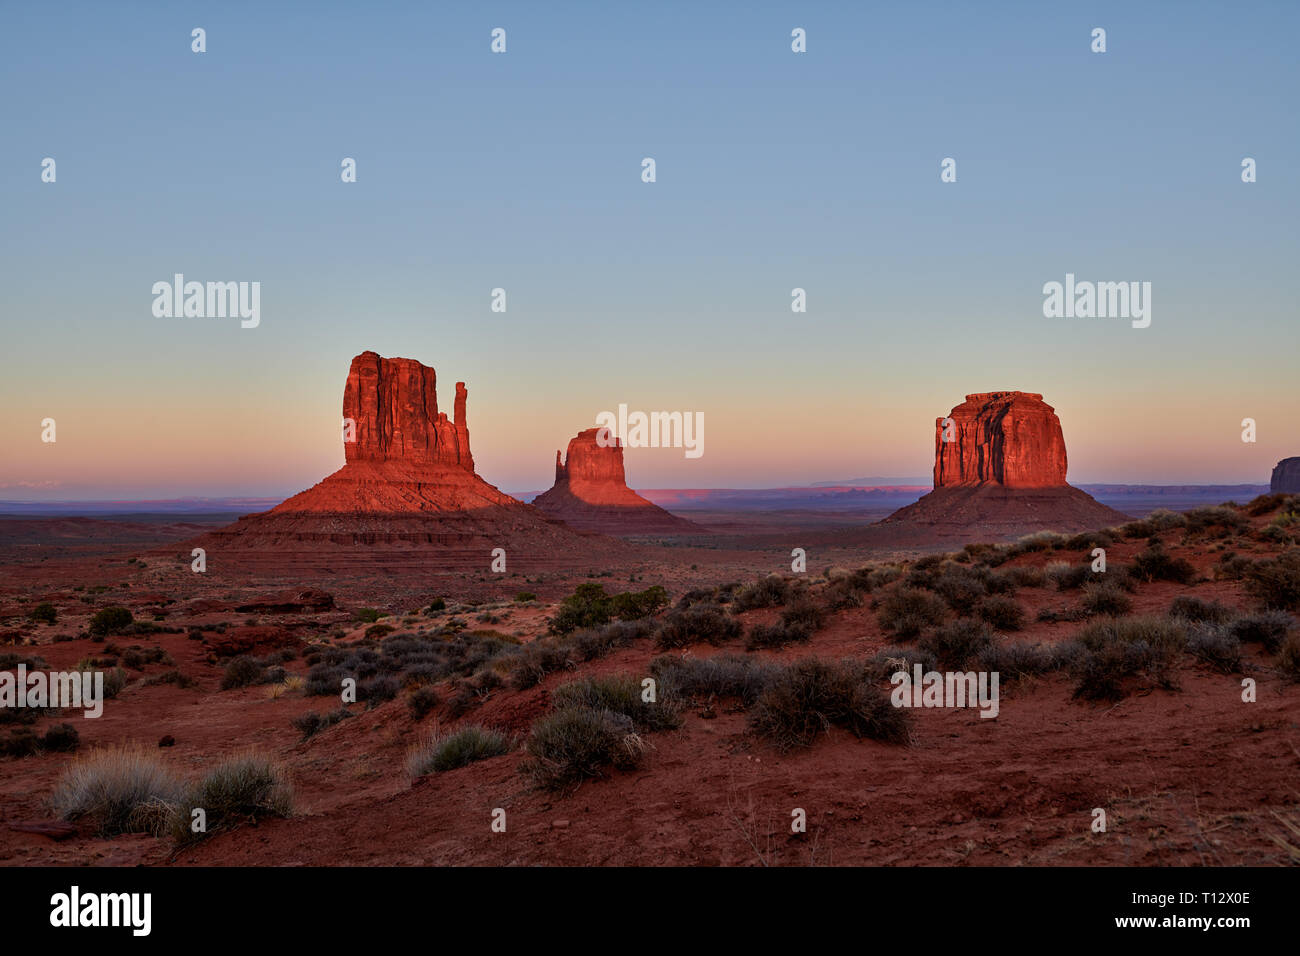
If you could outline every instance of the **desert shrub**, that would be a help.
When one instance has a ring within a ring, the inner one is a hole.
[[[80,735],[74,726],[68,723],[61,723],[50,727],[41,739],[41,748],[48,752],[72,752],[78,749],[80,742]]]
[[[477,725],[468,725],[446,735],[438,735],[413,749],[409,755],[407,764],[408,774],[414,778],[437,772],[446,772],[479,761],[508,753],[510,749],[510,741],[500,732]]]
[[[532,602],[537,600],[537,596],[534,592],[522,591],[515,595],[514,600],[515,603],[523,603]]]
[[[978,670],[998,673],[1001,682],[1006,682],[1044,674],[1056,670],[1057,662],[1055,655],[1043,646],[1021,640],[987,644],[974,656],[974,665]]]
[[[1273,559],[1254,562],[1245,572],[1245,588],[1250,595],[1260,601],[1266,609],[1287,610],[1300,610],[1300,550],[1290,550]]]
[[[1235,673],[1240,671],[1241,659],[1241,642],[1231,631],[1220,623],[1204,620],[1192,622],[1188,629],[1187,650],[1196,657],[1216,670],[1225,673]]]
[[[382,615],[378,609],[372,608],[361,608],[356,610],[354,617],[356,621],[364,623],[375,623]]]
[[[365,702],[370,709],[396,697],[401,687],[399,680],[391,675],[385,674],[372,677],[359,681],[356,688],[356,697],[359,702]]]
[[[989,574],[985,581],[989,593],[1009,593],[1020,588],[1036,588],[1045,586],[1048,577],[1043,568],[1031,565],[1023,565],[1003,569]]]
[[[368,638],[381,638],[390,634],[396,630],[395,626],[385,623],[377,623],[366,628],[365,633]]]
[[[1058,591],[1063,591],[1080,588],[1088,581],[1097,576],[1091,569],[1091,562],[1071,564],[1064,562],[1052,562],[1045,569],[1046,576],[1055,586]]]
[[[1255,518],[1266,514],[1278,508],[1289,496],[1283,493],[1262,494],[1244,505],[1245,513]]]
[[[1235,508],[1222,506],[1195,508],[1185,514],[1186,527],[1189,534],[1201,534],[1218,529],[1220,537],[1243,532],[1250,524],[1245,516]]]
[[[721,606],[710,604],[698,604],[681,610],[674,609],[661,620],[655,635],[656,645],[662,649],[678,648],[703,641],[716,646],[741,636],[742,625]]]
[[[120,606],[110,606],[99,611],[92,617],[89,627],[89,632],[93,635],[101,636],[121,633],[132,624],[134,620],[129,610]]]
[[[138,646],[132,646],[122,656],[121,661],[123,665],[132,669],[139,670],[148,665],[154,663],[172,664],[174,662],[168,653],[160,647],[142,648]]]
[[[662,692],[665,688],[658,688],[655,703],[642,700],[642,688],[640,680],[629,674],[616,674],[582,678],[556,687],[550,697],[556,709],[585,708],[597,711],[607,711],[625,716],[631,720],[635,731],[644,732],[673,729],[681,725],[680,713],[670,695]]]
[[[716,588],[697,588],[689,590],[682,595],[675,606],[678,609],[683,609],[695,604],[705,602],[715,602],[719,596]]]
[[[431,615],[445,610],[447,606],[445,599],[441,597],[435,597],[425,609],[423,613],[426,615]]]
[[[588,582],[578,585],[573,595],[564,598],[559,609],[549,622],[550,632],[556,634],[566,634],[581,628],[594,628],[609,622],[612,616],[612,602],[602,585]]]
[[[746,650],[778,649],[793,643],[806,643],[811,640],[812,633],[808,628],[800,624],[788,624],[782,621],[769,625],[756,625],[751,629],[746,642]]]
[[[29,619],[38,623],[54,624],[57,620],[57,610],[50,602],[43,602],[36,605],[28,615]]]
[[[590,661],[605,656],[617,648],[627,646],[638,640],[648,638],[654,634],[655,626],[653,622],[642,619],[627,621],[614,621],[599,628],[580,631],[569,636],[564,643],[571,648],[581,661]]]
[[[129,682],[129,676],[123,668],[119,667],[104,668],[103,675],[103,695],[105,699],[114,699],[125,689]],[[96,670],[99,665],[82,662],[78,662],[77,670]]]
[[[343,678],[353,676],[343,666],[332,664],[320,663],[314,665],[309,669],[304,690],[307,696],[328,696],[341,694]]]
[[[1141,519],[1125,523],[1114,530],[1125,539],[1149,538],[1158,533],[1160,529],[1149,520]]]
[[[571,707],[554,712],[535,722],[525,744],[526,757],[520,769],[539,786],[549,789],[557,789],[602,775],[606,769],[629,770],[639,766],[644,752],[644,743],[634,731],[632,721],[624,715],[585,707]]]
[[[563,600],[559,609],[549,622],[549,628],[552,634],[567,634],[583,628],[592,629],[608,623],[615,617],[626,620],[648,617],[668,604],[666,590],[657,585],[640,592],[631,592],[609,595],[600,584],[588,582],[578,586],[573,594]]]
[[[1265,540],[1281,545],[1287,545],[1296,543],[1297,534],[1300,530],[1300,514],[1293,510],[1289,510],[1275,516],[1260,532],[1260,536]]]
[[[19,758],[31,756],[39,752],[42,739],[36,735],[34,731],[27,727],[21,727],[10,731],[8,738],[0,740],[0,756]]]
[[[858,570],[850,576],[850,580],[864,584],[869,591],[882,587],[897,580],[902,577],[903,571],[901,565],[892,564],[877,566],[868,566]]]
[[[242,822],[271,817],[288,817],[292,814],[293,789],[284,768],[267,755],[256,751],[247,751],[223,759],[204,774],[187,792],[172,817],[170,830],[179,844],[197,842],[217,831],[232,828]],[[206,832],[196,833],[191,829],[192,811],[202,807],[206,816]]]
[[[432,687],[420,686],[409,695],[407,703],[412,716],[416,721],[420,720],[437,707],[440,701],[440,697]]]
[[[811,745],[817,737],[833,726],[843,727],[859,738],[866,737],[892,743],[905,743],[909,737],[910,720],[904,711],[893,706],[888,696],[866,680],[862,670],[845,662],[831,662],[808,657],[791,665],[776,675],[758,697],[751,711],[749,721],[751,729],[783,751]]]
[[[979,562],[985,560],[999,550],[999,545],[988,542],[972,542],[964,545],[961,553],[968,562]]]
[[[310,711],[296,717],[291,722],[292,726],[300,732],[304,741],[335,724],[354,715],[344,707],[340,706],[336,710],[326,714]]]
[[[867,589],[850,577],[834,579],[827,585],[824,595],[828,609],[836,611],[859,607],[863,604]]]
[[[1144,520],[1158,532],[1189,526],[1189,516],[1167,509],[1160,508],[1152,511]]]
[[[1181,584],[1188,584],[1196,577],[1195,567],[1184,559],[1172,557],[1165,552],[1156,539],[1152,539],[1145,550],[1134,556],[1133,563],[1126,571],[1137,579],[1145,582],[1160,581],[1170,581]]]
[[[543,640],[539,640],[527,645],[513,661],[510,673],[510,683],[516,690],[524,690],[536,686],[549,673],[572,666],[569,649]]]
[[[34,654],[30,655],[21,654],[14,652],[0,652],[0,670],[13,670],[20,664],[25,664],[29,671],[48,669],[49,665],[42,656]]]
[[[1023,536],[1016,541],[1010,550],[1015,554],[1042,552],[1057,549],[1069,540],[1067,536],[1060,533],[1048,531],[1040,531]]]
[[[1292,681],[1300,680],[1300,633],[1294,632],[1287,636],[1281,644],[1278,651],[1277,662],[1278,667],[1286,678]]]
[[[612,611],[614,616],[625,622],[649,617],[668,605],[669,601],[666,591],[662,586],[656,585],[639,592],[625,592],[612,596]]]
[[[181,785],[155,754],[138,745],[125,745],[91,751],[76,758],[63,772],[50,799],[51,805],[57,814],[68,820],[87,819],[100,836],[110,836],[130,832],[161,832],[161,821],[140,812],[144,808],[156,805],[169,808],[181,798]]]
[[[1090,552],[1097,547],[1108,548],[1112,546],[1117,538],[1110,532],[1105,530],[1078,533],[1067,537],[1061,544],[1061,550],[1086,551]]]
[[[780,614],[780,620],[782,624],[789,628],[806,630],[810,634],[819,630],[825,625],[827,614],[824,608],[814,602],[805,594],[792,601]]]
[[[783,605],[790,596],[790,582],[779,576],[773,575],[742,587],[736,594],[733,603],[734,610],[739,613],[751,610]]]
[[[1087,626],[1063,650],[1063,659],[1068,660],[1071,672],[1076,681],[1074,696],[1094,700],[1116,700],[1124,697],[1126,681],[1135,679],[1145,686],[1173,687],[1173,669],[1179,654],[1187,645],[1187,634],[1183,624],[1166,618],[1150,617],[1104,619]]]
[[[222,690],[226,690],[250,686],[261,682],[264,670],[260,663],[248,656],[239,656],[230,660],[225,667],[220,685]]]
[[[1129,613],[1132,609],[1132,599],[1112,580],[1088,581],[1084,586],[1080,607],[1089,616],[1121,616]]]
[[[1254,562],[1249,558],[1229,552],[1222,555],[1213,568],[1214,580],[1240,580],[1246,577],[1248,571],[1254,566]]]
[[[706,658],[687,658],[674,655],[659,655],[650,662],[650,672],[659,683],[661,692],[673,698],[704,697],[738,698],[747,706],[753,703],[770,681],[781,669],[778,665],[739,655],[721,654]]]
[[[192,688],[198,686],[198,681],[176,669],[172,669],[150,677],[144,682],[149,686],[164,684],[170,684],[182,689]]]
[[[915,665],[919,663],[925,671],[935,670],[939,663],[932,652],[919,646],[907,648],[893,646],[885,647],[868,661],[866,668],[867,675],[876,679],[890,679],[896,672],[903,671],[911,676]]]
[[[882,627],[893,632],[898,638],[909,639],[917,637],[924,629],[942,623],[948,609],[944,601],[935,595],[922,590],[899,586],[881,601],[878,617]]]
[[[982,574],[975,569],[956,564],[948,564],[930,580],[928,587],[945,600],[949,606],[958,611],[968,608],[988,593],[986,580],[987,572]]]
[[[992,629],[983,621],[970,618],[962,618],[943,626],[922,638],[918,643],[918,650],[931,656],[941,665],[952,669],[963,669],[968,662],[994,642]]]
[[[1025,619],[1025,612],[1022,606],[1013,598],[1001,595],[992,595],[983,599],[976,607],[976,612],[981,619],[999,630],[1014,631],[1022,629]]]
[[[1259,643],[1270,653],[1276,653],[1296,623],[1295,619],[1288,613],[1274,610],[1239,616],[1228,624],[1230,631],[1241,643]]]
[[[1170,616],[1193,622],[1227,623],[1236,616],[1236,611],[1216,601],[1208,602],[1190,595],[1180,595],[1174,599],[1168,612]]]

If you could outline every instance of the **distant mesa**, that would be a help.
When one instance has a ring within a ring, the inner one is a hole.
[[[603,445],[598,438],[603,429],[591,428],[578,433],[569,443],[565,457],[557,450],[555,485],[533,500],[533,505],[544,513],[578,529],[616,535],[701,533],[704,529],[690,521],[671,514],[630,489],[626,483],[622,442],[616,438],[605,437]]]
[[[343,417],[352,434],[345,433],[343,467],[313,486],[263,513],[248,516],[199,540],[219,551],[267,552],[280,570],[318,566],[328,553],[336,565],[339,552],[353,552],[358,562],[372,562],[378,552],[410,551],[432,565],[480,565],[487,569],[492,548],[504,547],[509,557],[545,556],[547,564],[588,560],[601,548],[601,538],[576,532],[493,487],[475,473],[467,421],[465,384],[456,383],[453,419],[438,410],[435,370],[409,358],[384,358],[368,350],[352,360],[344,390]]]
[[[1014,536],[1040,530],[1072,532],[1096,529],[1128,521],[1128,517],[1066,483],[1067,457],[1060,419],[1039,394],[1013,390],[970,394],[944,418],[936,419],[935,440],[934,490],[880,522],[900,532],[909,527],[937,540],[965,540]]]
[[[1292,457],[1280,460],[1273,470],[1270,483],[1270,493],[1277,493],[1300,494],[1300,457]]]

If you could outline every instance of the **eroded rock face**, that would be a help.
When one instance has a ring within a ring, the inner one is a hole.
[[[1065,487],[1066,483],[1067,457],[1061,424],[1052,407],[1043,402],[1041,394],[1015,391],[972,393],[945,418],[936,419],[936,457],[934,471],[934,488],[991,484],[1011,488]]]
[[[1129,518],[1066,483],[1067,459],[1061,424],[1052,407],[1044,403],[1040,394],[1015,391],[972,393],[945,418],[937,419],[933,491],[882,520],[872,531],[873,543],[883,546],[950,544],[1008,538],[1043,530],[1066,532],[1089,531],[1122,523]]]
[[[1280,460],[1273,470],[1270,483],[1270,493],[1300,494],[1300,457],[1292,457]]]
[[[266,512],[248,516],[193,541],[209,551],[209,561],[255,573],[295,577],[344,564],[351,568],[445,570],[451,567],[484,567],[497,547],[507,550],[513,568],[531,569],[589,560],[623,547],[616,542],[581,534],[495,488],[476,474],[470,452],[464,383],[457,383],[453,421],[438,409],[435,371],[416,361],[364,352],[352,360],[344,390],[343,411],[354,422],[353,442],[344,435],[345,463],[339,470]],[[303,597],[298,594],[269,596],[268,611],[290,608]],[[305,601],[325,600],[329,595],[309,593]]]
[[[622,443],[609,437],[607,429],[591,428],[581,432],[570,441],[564,459],[557,449],[555,486],[535,499],[532,504],[544,513],[575,528],[613,534],[688,533],[703,530],[691,522],[673,515],[632,491],[626,484]]]
[[[352,359],[344,391],[343,416],[355,423],[355,441],[345,441],[346,462],[399,460],[411,464],[433,463],[448,464],[473,472],[466,415],[467,392],[464,383],[456,383],[453,421],[438,410],[435,370],[411,359],[382,357],[368,350]]]
[[[558,449],[556,460],[556,486],[565,485],[586,500],[597,502],[607,499],[611,503],[649,503],[627,488],[623,458],[622,442],[610,437],[607,429],[592,428],[581,432],[569,442],[565,457],[562,461]]]

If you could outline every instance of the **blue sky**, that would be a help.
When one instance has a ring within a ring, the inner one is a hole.
[[[6,87],[0,172],[6,292],[0,307],[4,347],[0,497],[95,497],[294,493],[342,463],[336,422],[348,360],[365,349],[418,359],[438,369],[444,406],[457,379],[469,382],[469,422],[480,474],[512,490],[548,486],[556,447],[618,405],[704,411],[708,451],[696,461],[664,450],[628,450],[629,480],[637,487],[757,486],[930,471],[934,421],[970,392],[1009,388],[1041,392],[1063,420],[1074,482],[1264,482],[1274,461],[1300,452],[1294,264],[1297,258],[1297,3],[1042,4],[665,4],[5,4],[0,59]],[[1115,319],[1045,320],[1040,287],[1069,273],[1088,279],[1151,281],[1154,319],[1148,330]],[[152,317],[150,285],[179,272],[194,280],[260,280],[263,323]],[[39,443],[39,421],[58,420],[57,445]],[[358,160],[358,183],[339,182],[342,157]],[[957,159],[958,182],[939,183],[939,161]],[[792,287],[807,289],[809,312],[790,313]],[[1258,160],[1259,182],[1239,181],[1243,156]],[[508,53],[489,52],[492,28],[507,29]],[[1240,442],[1242,418],[1258,420],[1258,443]],[[44,156],[57,159],[58,183],[39,181]],[[207,53],[190,52],[192,27],[207,29]],[[1090,53],[1090,31],[1106,28],[1108,52]],[[656,158],[658,182],[640,182],[642,157]],[[494,287],[507,289],[508,312],[488,311]],[[808,53],[790,52],[794,26],[807,29]]]

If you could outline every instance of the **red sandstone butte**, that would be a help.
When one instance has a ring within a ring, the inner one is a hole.
[[[265,513],[248,516],[195,542],[221,552],[237,552],[240,565],[255,561],[289,574],[322,564],[337,565],[347,552],[357,562],[389,561],[380,552],[403,551],[406,558],[431,565],[487,565],[492,548],[545,557],[545,561],[588,560],[602,547],[596,536],[583,536],[490,485],[475,473],[470,447],[465,383],[456,383],[453,420],[438,409],[435,370],[411,359],[383,357],[368,351],[353,358],[343,392],[344,467]]]
[[[1015,391],[970,394],[944,418],[936,419],[934,488],[991,484],[1012,488],[1060,487],[1066,485],[1067,458],[1061,423],[1052,407],[1043,402],[1041,394]]]
[[[571,439],[564,460],[557,449],[555,485],[533,500],[534,507],[574,528],[611,534],[649,534],[702,532],[702,528],[687,520],[673,515],[634,492],[626,484],[622,443],[616,438],[609,438],[607,429],[589,428]]]
[[[1129,518],[1066,483],[1067,457],[1060,419],[1039,394],[1013,390],[970,394],[946,416],[936,419],[934,491],[881,521],[878,534],[900,543],[942,543],[1015,536],[1042,530],[1073,532],[1094,530],[1122,523]]]

